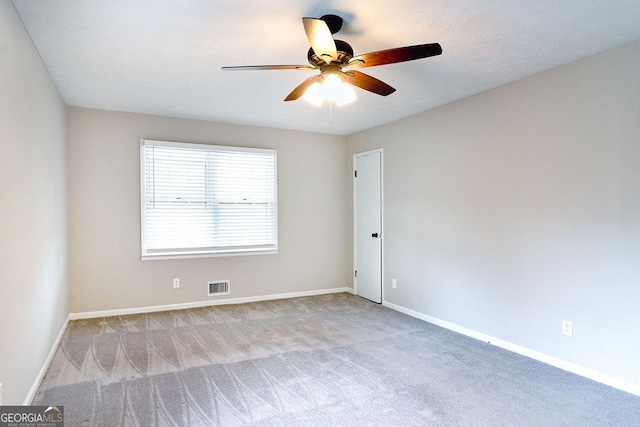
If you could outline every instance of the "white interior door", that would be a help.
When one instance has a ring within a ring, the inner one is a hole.
[[[355,277],[355,288],[356,294],[380,304],[382,300],[382,150],[373,151],[354,155],[354,255],[356,272]]]

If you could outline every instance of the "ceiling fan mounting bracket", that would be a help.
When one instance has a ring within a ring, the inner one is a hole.
[[[329,28],[331,34],[335,34],[341,30],[343,23],[343,19],[339,16],[332,14],[328,14],[318,18],[325,22]]]

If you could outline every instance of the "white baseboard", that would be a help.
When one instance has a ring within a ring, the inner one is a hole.
[[[41,368],[25,399],[24,398],[23,406],[27,406],[30,405],[50,365],[63,337],[68,325],[70,321],[70,316],[68,316],[63,324],[61,329],[52,346],[50,351]]]
[[[478,340],[483,341],[501,348],[530,358],[558,368],[615,388],[635,395],[640,396],[640,384],[636,384],[616,378],[611,376],[564,360],[527,348],[465,327],[446,321],[391,303],[387,301],[383,301],[382,305],[389,308],[444,328]]]
[[[231,298],[194,302],[141,307],[88,312],[72,313],[68,316],[72,320],[135,314],[195,308],[218,305],[237,304],[262,301],[292,298],[346,292],[353,293],[353,288],[343,287],[341,288],[334,288],[286,293],[236,298]]]

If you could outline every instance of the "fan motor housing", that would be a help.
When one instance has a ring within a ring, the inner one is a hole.
[[[332,61],[341,65],[346,65],[352,58],[354,53],[352,47],[348,43],[341,40],[335,40],[335,43],[338,56],[337,61]],[[313,66],[318,67],[323,67],[327,63],[315,53],[312,48],[310,48],[307,55],[309,63]]]

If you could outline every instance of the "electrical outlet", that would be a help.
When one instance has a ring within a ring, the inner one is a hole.
[[[569,337],[572,337],[573,333],[572,332],[572,321],[566,320],[562,320],[562,334]]]
[[[173,281],[173,286],[174,290],[176,288],[180,288],[180,279],[178,278],[174,278]]]
[[[394,289],[398,288],[397,287],[397,281],[396,279],[392,279],[391,282],[391,287]]]

